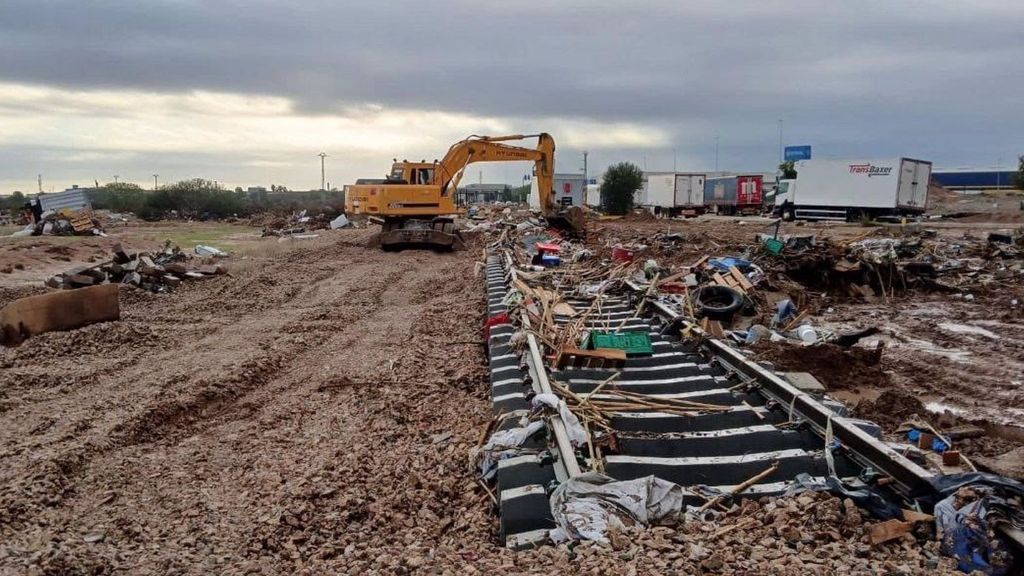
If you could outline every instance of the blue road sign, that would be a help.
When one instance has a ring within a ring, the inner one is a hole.
[[[811,157],[811,146],[807,145],[802,146],[788,146],[784,148],[784,157],[785,161],[794,161],[810,159]]]

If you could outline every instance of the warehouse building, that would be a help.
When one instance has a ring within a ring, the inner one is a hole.
[[[936,170],[932,172],[931,178],[933,183],[940,185],[950,190],[957,191],[994,190],[996,189],[1011,188],[1015,186],[1015,178],[1016,172],[1007,170],[969,169],[956,169],[952,170]]]

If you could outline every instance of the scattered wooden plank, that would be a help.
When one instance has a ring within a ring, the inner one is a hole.
[[[704,317],[702,320],[701,326],[705,333],[714,338],[719,339],[725,338],[725,333],[723,328],[721,322]]]
[[[625,350],[609,349],[585,350],[573,347],[563,347],[555,358],[555,366],[561,368],[568,366],[580,367],[584,366],[595,367],[618,368],[624,366],[627,356]]]
[[[68,330],[94,323],[120,319],[119,299],[119,288],[117,284],[105,284],[73,290],[62,291],[27,297],[12,301],[0,310],[0,343],[7,345],[18,344],[26,338],[45,332]]]
[[[802,311],[782,329],[784,332],[792,330],[799,326],[802,321],[810,314],[806,311]]]
[[[905,534],[909,533],[912,529],[913,523],[896,519],[892,519],[887,521],[874,524],[869,527],[869,537],[872,544],[876,545],[896,539]]]
[[[935,519],[933,515],[928,514],[908,509],[904,509],[902,510],[905,521],[913,523],[920,522],[934,522]]]
[[[731,266],[729,270],[730,273],[735,279],[739,285],[745,291],[753,290],[754,288],[753,284],[739,271],[737,267]]]

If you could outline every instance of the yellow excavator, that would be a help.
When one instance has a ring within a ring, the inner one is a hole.
[[[383,180],[346,186],[346,212],[350,215],[368,215],[370,221],[381,225],[382,231],[370,243],[387,250],[411,247],[424,247],[438,249],[456,249],[464,247],[455,227],[455,217],[463,212],[456,204],[456,190],[468,164],[479,162],[533,161],[542,213],[549,225],[574,236],[584,233],[585,222],[582,210],[579,206],[561,207],[554,202],[554,139],[547,133],[529,135],[489,136],[471,136],[451,146],[441,162],[395,162],[388,177]],[[505,142],[523,140],[537,137],[537,148],[514,146]]]

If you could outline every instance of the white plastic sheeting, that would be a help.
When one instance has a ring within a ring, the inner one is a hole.
[[[345,214],[340,214],[338,217],[330,221],[330,227],[332,230],[342,228],[348,226],[349,222]]]
[[[497,470],[497,462],[503,459],[516,456],[520,454],[519,448],[524,444],[527,439],[539,431],[545,424],[540,419],[529,423],[525,426],[498,431],[493,433],[481,450],[481,460],[480,465],[482,476],[486,481],[492,478]]]
[[[532,406],[536,408],[543,405],[553,409],[557,411],[566,427],[570,443],[577,447],[582,446],[587,444],[587,432],[579,421],[575,414],[571,412],[565,402],[559,398],[554,394],[536,394],[532,400]]]
[[[674,524],[679,521],[683,510],[685,492],[682,486],[651,476],[625,481],[617,481],[599,472],[588,472],[562,483],[553,493],[550,500],[552,513],[557,526],[549,535],[553,541],[581,540],[607,541],[607,534],[610,529],[621,530],[631,525]]]
[[[214,256],[218,256],[222,257],[227,256],[229,254],[217,248],[211,246],[199,245],[195,246],[195,253],[200,256],[207,257]]]

